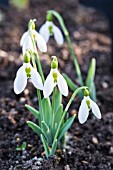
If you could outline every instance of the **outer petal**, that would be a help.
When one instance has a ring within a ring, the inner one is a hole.
[[[64,39],[62,33],[58,27],[54,25],[53,24],[53,29],[54,37],[56,41],[59,45],[62,45],[64,41]]]
[[[78,113],[78,117],[79,121],[81,124],[85,123],[85,122],[87,119],[89,115],[89,111],[88,107],[86,103],[86,99],[85,96],[81,103]]]
[[[49,40],[50,35],[49,31],[47,21],[46,23],[42,25],[39,31],[39,32],[45,40],[47,43]]]
[[[20,42],[20,46],[23,46],[24,42],[27,37],[28,35],[29,37],[29,32],[28,31],[24,33],[21,38]]]
[[[41,77],[37,71],[31,66],[31,80],[34,86],[38,89],[43,90],[43,85]]]
[[[27,77],[25,71],[25,67],[23,66],[21,67],[20,67],[17,73],[17,75],[14,81],[14,92],[17,94],[21,93],[25,88],[27,84]]]
[[[27,49],[33,50],[31,51],[34,52],[34,50],[31,38],[30,36],[27,36],[25,40],[24,39],[24,43],[22,47],[23,54],[25,54]]]
[[[37,39],[36,37],[37,45],[38,47],[41,52],[47,52],[47,46],[45,41],[43,37],[38,33],[37,34]]]
[[[58,72],[58,77],[57,84],[58,82],[58,87],[62,95],[67,96],[68,96],[68,86],[66,81],[63,76],[59,73]]]
[[[100,110],[98,106],[95,102],[90,99],[92,111],[95,116],[99,119],[101,119],[101,114]]]
[[[52,76],[52,72],[50,72],[49,75],[48,75],[46,80],[45,80],[43,92],[45,98],[50,97],[48,96],[52,93],[54,86],[54,81]]]

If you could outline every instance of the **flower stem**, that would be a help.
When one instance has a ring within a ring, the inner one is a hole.
[[[54,10],[49,10],[48,13],[50,13],[54,15],[58,20],[61,26],[67,41],[69,49],[70,49],[71,54],[74,64],[77,74],[81,87],[82,86],[84,85],[82,77],[80,68],[76,57],[74,51],[71,40],[69,34],[69,33],[65,25],[64,21],[62,17],[59,13]]]
[[[43,84],[44,83],[44,79],[45,81],[44,76],[41,65],[39,58],[39,57],[36,46],[35,42],[31,33],[30,28],[29,31],[33,45],[35,53],[37,65],[38,65],[39,72],[41,76]]]
[[[53,143],[55,140],[56,140],[59,134],[59,131],[65,116],[72,102],[77,94],[82,90],[86,89],[87,87],[88,86],[84,86],[82,87],[81,87],[76,90],[75,90],[70,99],[64,111],[61,119],[59,123],[59,125],[56,132],[54,139]]]

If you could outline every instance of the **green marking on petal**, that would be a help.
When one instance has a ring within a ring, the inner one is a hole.
[[[28,78],[32,77],[31,76],[31,71],[30,67],[26,67],[25,70],[27,77]]]
[[[86,105],[87,103],[88,109],[92,108],[90,106],[90,100],[86,100]]]
[[[51,26],[48,27],[50,35],[52,36],[53,34],[53,27]]]
[[[54,83],[57,83],[58,74],[55,72],[53,74]]]

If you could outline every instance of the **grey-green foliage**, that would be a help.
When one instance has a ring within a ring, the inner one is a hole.
[[[66,115],[63,120],[58,134],[57,139],[54,140],[55,135],[59,125],[60,120],[61,122],[62,115],[64,111],[63,109],[63,105],[61,104],[62,98],[61,93],[58,91],[56,91],[54,95],[54,100],[53,98],[54,103],[51,104],[49,99],[47,98],[43,98],[41,101],[41,107],[40,112],[32,107],[28,105],[25,105],[25,106],[38,120],[38,124],[34,123],[31,121],[27,121],[28,126],[35,132],[40,136],[43,143],[46,155],[46,157],[51,156],[49,155],[54,155],[55,152],[57,147],[58,141],[59,143],[65,133],[70,127],[74,120],[75,116],[74,114],[70,119],[66,120]]]

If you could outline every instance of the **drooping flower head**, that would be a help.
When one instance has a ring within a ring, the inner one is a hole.
[[[22,50],[24,55],[27,49],[29,49],[33,52],[35,53],[34,45],[33,44],[33,39],[36,44],[37,42],[37,45],[39,49],[41,52],[45,52],[47,51],[47,47],[46,43],[44,39],[35,29],[35,21],[37,20],[33,19],[35,20],[30,20],[28,24],[28,31],[23,34],[20,41],[20,46],[22,46]],[[32,35],[32,39],[31,37]]]
[[[85,123],[89,115],[89,111],[92,110],[93,114],[99,119],[101,119],[101,114],[100,110],[98,106],[95,102],[90,99],[89,94],[89,92],[86,88],[84,91],[84,98],[81,103],[78,113],[78,117],[79,121],[81,124]]]
[[[34,86],[38,89],[43,90],[43,85],[42,80],[38,72],[34,69],[30,63],[30,57],[28,52],[26,52],[24,56],[24,61],[23,66],[20,67],[17,72],[16,77],[14,81],[14,91],[16,94],[20,94],[25,88],[27,84],[27,79],[30,78]]]
[[[63,76],[59,73],[58,68],[58,61],[56,57],[56,56],[51,57],[53,58],[52,62],[51,63],[51,68],[50,72],[45,81],[44,86],[43,93],[45,98],[49,97],[53,90],[56,85],[58,85],[58,87],[62,95],[67,96],[68,94],[68,88],[67,83]]]
[[[40,34],[42,35],[46,42],[48,42],[50,37],[50,36],[54,36],[55,39],[58,45],[62,45],[64,41],[64,39],[62,33],[58,27],[53,23],[53,17],[51,13],[48,13],[46,18],[46,22],[42,25],[39,31]]]

